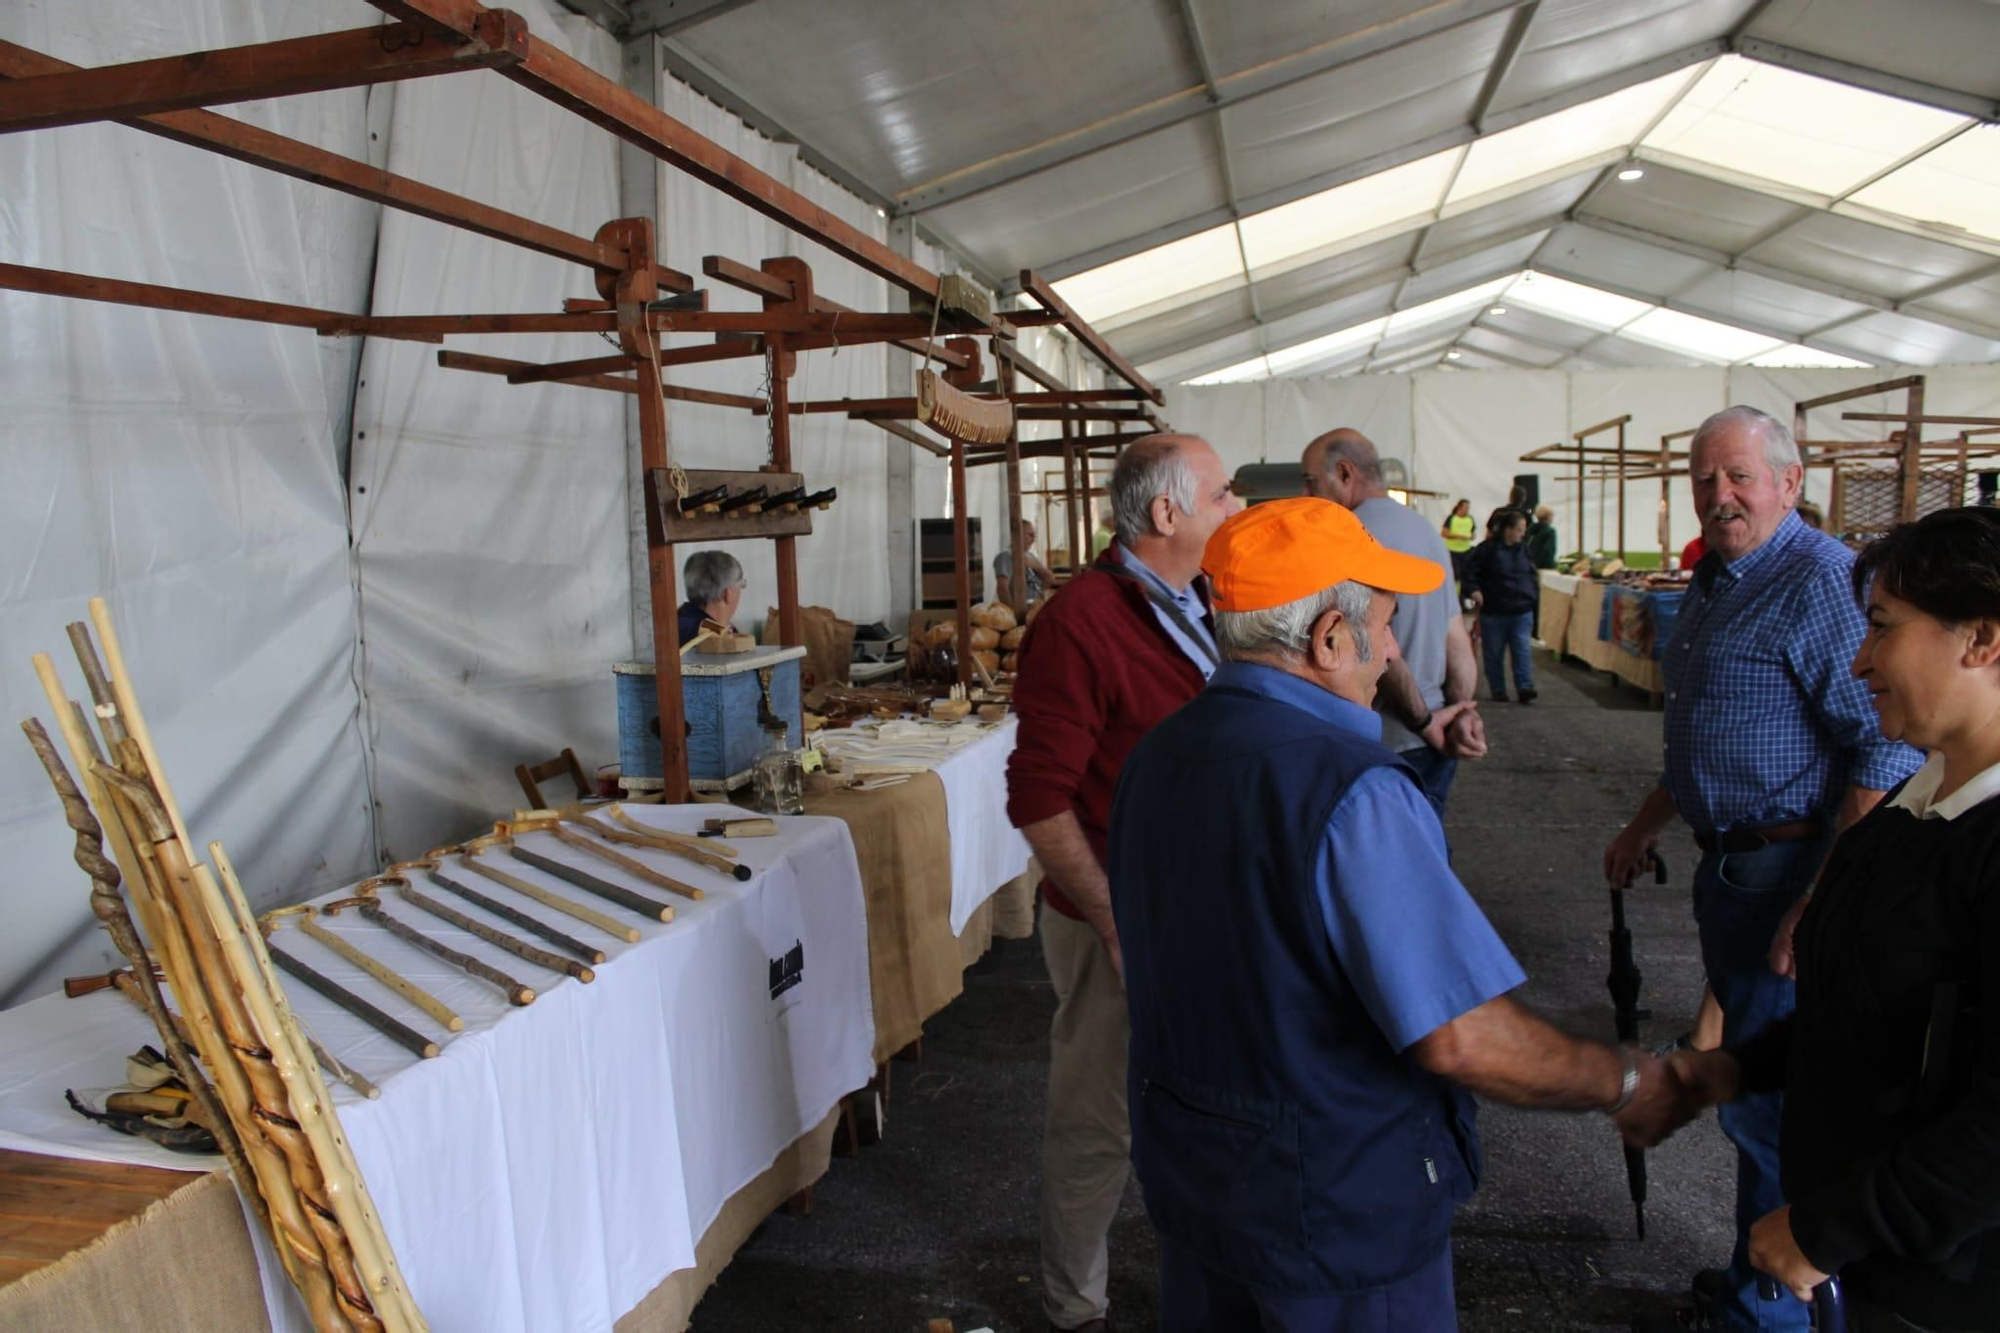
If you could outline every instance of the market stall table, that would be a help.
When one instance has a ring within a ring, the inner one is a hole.
[[[589,985],[543,973],[385,895],[388,910],[438,939],[530,978],[541,995],[527,1008],[345,913],[325,923],[440,997],[467,1020],[436,1059],[418,1061],[351,1015],[297,986],[290,997],[306,1027],[383,1089],[373,1102],[336,1083],[331,1092],[413,1294],[436,1328],[609,1329],[636,1306],[679,1326],[658,1290],[671,1273],[720,1267],[696,1245],[745,1189],[825,1138],[837,1102],[872,1076],[874,1043],[860,877],[847,827],[835,819],[785,819],[777,836],[738,844],[755,877],[745,883],[655,851],[624,849],[658,870],[703,889],[701,901],[676,900],[674,922],[642,924],[639,944],[600,941],[609,956]],[[64,1108],[62,1090],[115,1083],[124,1055],[155,1036],[125,999],[108,992],[73,1001],[55,995],[0,1013],[0,1148],[182,1168],[188,1160],[88,1124]],[[317,943],[286,931],[281,942],[325,972],[417,1026],[424,1018]],[[308,1326],[266,1246],[259,1245],[276,1328]],[[656,891],[537,832],[520,843],[612,881]],[[632,807],[632,816],[652,826],[692,832],[717,806]],[[541,873],[509,863],[525,879]]]

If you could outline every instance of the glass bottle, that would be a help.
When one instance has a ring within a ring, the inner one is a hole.
[[[788,730],[781,726],[765,730],[765,746],[755,765],[755,788],[759,811],[773,815],[803,815],[803,768],[797,753],[788,745]]]

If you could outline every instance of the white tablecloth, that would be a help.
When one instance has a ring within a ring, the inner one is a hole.
[[[952,753],[935,770],[945,789],[951,856],[951,926],[954,936],[962,933],[972,914],[1000,888],[1026,872],[1031,853],[1025,838],[1011,825],[1006,812],[1006,764],[1016,744],[1018,721],[1010,714],[987,736]]]
[[[465,871],[453,877],[607,951],[588,986],[521,961],[384,893],[390,914],[538,989],[533,1005],[514,1009],[498,991],[345,912],[325,923],[436,995],[465,1019],[465,1031],[445,1038],[433,1020],[288,925],[277,939],[291,953],[445,1045],[441,1057],[421,1061],[296,982],[286,984],[296,1012],[321,1042],[383,1088],[375,1102],[333,1085],[338,1113],[415,1299],[435,1330],[606,1329],[671,1272],[694,1265],[694,1245],[728,1200],[872,1074],[873,1026],[862,888],[849,831],[835,818],[782,819],[779,836],[735,843],[757,875],[745,884],[660,852],[618,849],[706,893],[698,903],[669,895],[539,832],[522,845],[676,905],[673,923],[647,923],[498,852],[504,869],[640,926],[641,942],[629,946]],[[61,1092],[120,1082],[122,1055],[155,1038],[141,1013],[108,991],[80,1001],[53,996],[0,1013],[0,1146],[35,1152],[188,1168],[202,1163],[92,1126],[64,1108]],[[689,832],[725,806],[629,807],[646,823]],[[310,1328],[296,1299],[272,1313],[278,1330]],[[433,885],[430,897],[521,934]],[[276,1259],[260,1245],[267,1281]],[[785,958],[799,950],[795,983]]]

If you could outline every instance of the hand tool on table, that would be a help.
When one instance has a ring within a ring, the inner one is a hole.
[[[551,818],[514,823],[502,822],[501,829],[511,835],[535,831],[546,831],[563,843],[597,857],[648,883],[688,898],[698,900],[704,896],[702,889],[682,883],[565,826],[561,820]]]
[[[511,907],[444,874],[436,861],[426,859],[392,867],[399,871],[416,868],[423,869],[433,883],[464,900],[520,927],[589,964],[603,963],[606,956],[603,950],[584,943],[536,918]]]
[[[661,922],[673,921],[674,908],[628,889],[510,842],[506,849],[516,859],[627,909]]]
[[[407,871],[418,867],[410,863],[401,863],[392,867],[385,881],[394,884],[399,897],[418,909],[531,963],[575,978],[585,984],[595,979],[591,967],[527,943],[505,932],[478,921],[422,893],[407,876]]]
[[[1652,1015],[1638,1004],[1643,977],[1634,959],[1632,934],[1626,923],[1624,887],[1610,885],[1612,923],[1609,934],[1611,964],[1606,983],[1614,1004],[1614,1021],[1619,1042],[1629,1044],[1638,1043],[1640,1021]],[[1638,1240],[1646,1237],[1645,1205],[1649,1188],[1644,1150],[1628,1144],[1623,1147],[1628,1185],[1635,1212]],[[1656,850],[1648,853],[1656,884],[1664,885],[1667,874],[1665,862]]]
[[[266,933],[266,949],[273,962],[282,970],[392,1039],[421,1058],[434,1058],[441,1052],[439,1044],[405,1024],[288,953],[275,942],[279,918],[286,912],[268,913],[260,922]]]
[[[586,923],[627,943],[636,943],[641,937],[637,928],[615,920],[591,907],[574,901],[487,864],[480,856],[488,848],[504,848],[511,845],[511,840],[501,835],[487,835],[455,848],[441,848],[426,855],[441,862],[451,853],[457,853],[455,864],[542,904]]]
[[[343,938],[320,925],[309,910],[300,921],[301,931],[401,995],[444,1026],[448,1032],[459,1032],[466,1026],[462,1018],[436,997]]]
[[[586,815],[576,816],[570,821],[609,841],[665,852],[742,881],[749,881],[755,873],[718,847],[703,843],[692,836],[652,829],[633,820],[617,807],[612,807],[612,814],[625,828],[614,828]]]
[[[346,907],[355,907],[363,917],[401,939],[501,989],[513,1005],[524,1006],[533,1002],[536,992],[483,961],[440,942],[383,911],[375,892],[381,877],[358,886],[356,896],[327,903],[321,909],[326,916],[333,916]]]

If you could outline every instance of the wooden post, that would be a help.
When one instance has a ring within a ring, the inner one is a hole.
[[[1920,493],[1921,467],[1921,435],[1925,389],[1924,382],[1920,379],[1907,387],[1905,434],[1902,446],[1901,465],[1901,489],[1898,512],[1899,522],[1910,522],[1916,520]]]
[[[1065,537],[1069,550],[1069,567],[1072,578],[1079,570],[1075,531],[1075,484],[1076,464],[1075,423],[1072,415],[1066,412],[1063,420],[1062,455],[1064,472],[1063,489],[1063,501],[1065,521]]]
[[[659,335],[646,326],[646,304],[657,296],[652,225],[644,218],[608,222],[598,233],[598,240],[626,246],[629,267],[615,278],[615,300],[621,348],[637,360],[636,386],[642,466],[648,479],[670,466],[669,431],[659,353]],[[651,493],[650,481],[646,501],[649,589],[652,608],[653,641],[664,800],[671,805],[690,801],[678,635],[678,597],[674,552],[661,523],[658,496]]]
[[[791,414],[789,407],[789,378],[796,364],[796,354],[788,350],[784,335],[772,335],[768,341],[770,362],[770,470],[785,473],[792,471]],[[779,617],[779,642],[788,647],[802,646],[803,642],[798,592],[797,537],[782,536],[774,539]]]
[[[1625,494],[1626,448],[1626,423],[1622,419],[1617,426],[1617,454],[1616,459],[1618,486],[1617,499],[1617,522],[1618,558],[1623,561],[1626,555],[1626,498]]]
[[[1023,612],[1028,602],[1026,554],[1021,545],[1020,428],[1018,418],[1006,437],[1005,475],[1009,550],[1011,554],[1010,603],[1017,615]],[[1017,373],[1012,362],[996,356],[995,372],[1001,396],[1012,398],[1017,388]],[[1045,540],[1052,534],[1043,532]]]
[[[1585,457],[1583,445],[1580,440],[1575,443],[1577,454],[1577,480],[1576,507],[1577,551],[1580,556],[1588,551],[1584,511],[1587,494],[1587,486],[1585,472]]]
[[[959,683],[969,689],[973,678],[971,652],[969,542],[964,441],[952,437],[950,462],[953,517],[956,640],[955,651]]]

